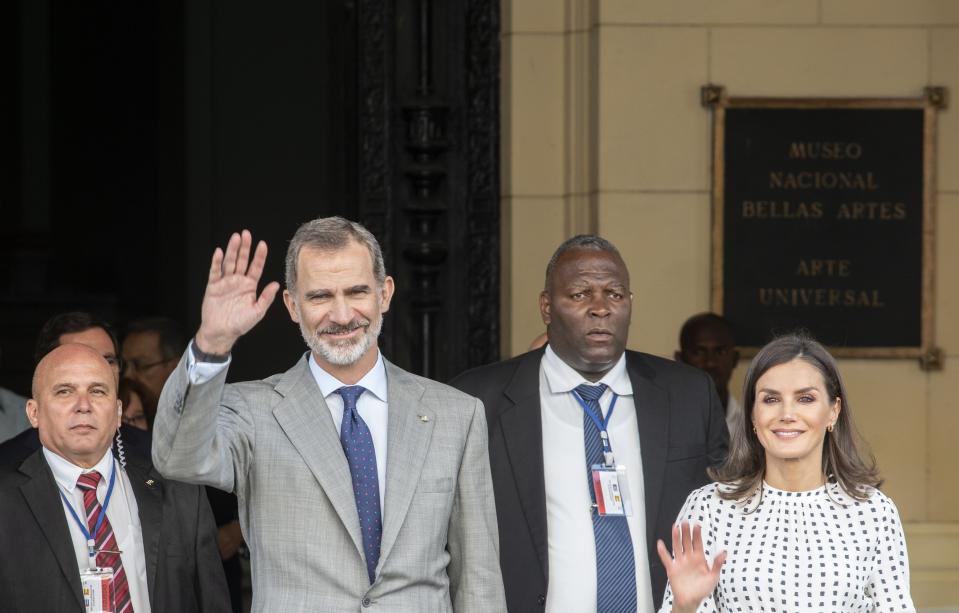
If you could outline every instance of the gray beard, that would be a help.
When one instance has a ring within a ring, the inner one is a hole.
[[[337,366],[349,366],[359,361],[371,347],[375,346],[382,327],[383,320],[382,316],[377,317],[367,324],[361,323],[366,328],[364,334],[355,341],[345,341],[330,343],[323,341],[315,331],[310,331],[304,326],[301,315],[300,331],[305,342],[314,354],[321,357],[324,361]]]

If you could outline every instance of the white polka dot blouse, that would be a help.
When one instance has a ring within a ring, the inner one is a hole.
[[[910,594],[908,556],[901,522],[895,504],[880,491],[870,488],[868,500],[858,501],[848,496],[835,483],[806,492],[786,492],[763,483],[762,493],[740,501],[723,500],[717,493],[721,485],[713,483],[691,493],[677,519],[701,524],[707,560],[726,549],[727,557],[717,589],[699,607],[698,612],[886,612],[915,610]],[[672,593],[668,584],[660,613],[671,611]]]

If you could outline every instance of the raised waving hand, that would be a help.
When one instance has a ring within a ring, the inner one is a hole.
[[[196,336],[197,347],[203,352],[223,355],[229,353],[237,340],[255,326],[263,317],[275,298],[280,286],[277,282],[268,283],[257,296],[257,290],[267,255],[267,244],[260,240],[251,258],[252,235],[248,230],[231,235],[225,251],[218,247],[213,254],[208,280],[202,303],[200,328]]]
[[[711,566],[706,560],[703,545],[700,525],[693,526],[687,521],[672,527],[672,556],[661,539],[657,541],[657,551],[666,571],[673,597],[673,613],[695,612],[704,599],[714,591],[719,581],[721,568],[726,559],[726,551],[717,554]]]

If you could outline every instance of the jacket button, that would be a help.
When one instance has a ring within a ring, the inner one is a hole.
[[[538,596],[537,601],[540,606],[545,605],[546,599],[545,595],[540,595]]]
[[[365,607],[370,607],[372,603],[371,599],[369,597],[365,597],[362,601],[362,606]]]

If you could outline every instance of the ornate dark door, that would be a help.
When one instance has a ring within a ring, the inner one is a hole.
[[[361,219],[380,237],[398,289],[381,344],[388,358],[410,370],[444,381],[467,368],[497,360],[499,353],[499,5],[495,0],[363,0],[357,5],[359,48],[359,198]]]

